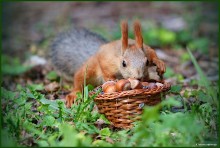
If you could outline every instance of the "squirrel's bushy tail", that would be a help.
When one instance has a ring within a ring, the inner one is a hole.
[[[94,55],[99,48],[102,44],[106,43],[106,40],[98,34],[94,33],[82,28],[76,28],[66,32],[60,33],[54,40],[52,43],[51,48],[50,54],[49,54],[52,65],[54,66],[56,70],[61,72],[64,77],[69,80],[73,80],[73,75],[76,71],[90,56]]]

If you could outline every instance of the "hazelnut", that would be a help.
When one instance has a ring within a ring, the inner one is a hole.
[[[107,86],[111,85],[115,85],[117,83],[113,81],[106,81],[102,86],[102,90],[104,91],[105,90]]]
[[[158,86],[154,83],[149,83],[149,85],[148,85],[150,89],[153,89],[157,87]]]
[[[144,89],[148,89],[150,87],[148,85],[150,84],[147,82],[141,82],[142,88]]]
[[[128,80],[129,80],[131,84],[131,88],[134,89],[142,89],[143,87],[140,81],[134,78],[128,78]]]
[[[156,82],[156,84],[158,87],[162,87],[164,85],[162,83]]]
[[[114,85],[109,84],[111,85],[107,85],[103,91],[105,92],[103,93],[112,93],[117,91],[116,88],[116,86]]]
[[[147,82],[142,82],[140,83],[144,86],[148,86],[150,84]]]
[[[131,85],[130,81],[125,79],[123,79],[119,80],[116,84],[116,89],[117,91],[121,91],[130,90],[131,89]]]

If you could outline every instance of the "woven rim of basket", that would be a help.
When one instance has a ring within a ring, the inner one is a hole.
[[[156,94],[162,92],[168,91],[169,90],[171,86],[170,83],[165,82],[164,81],[163,86],[157,86],[153,88],[139,89],[130,90],[118,92],[109,93],[99,94],[95,99],[95,101],[112,100],[113,99],[120,98],[128,96],[145,95],[151,95]]]

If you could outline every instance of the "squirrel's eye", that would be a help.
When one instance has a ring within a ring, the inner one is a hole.
[[[126,67],[126,63],[123,59],[122,66],[125,67]]]
[[[147,67],[149,65],[149,61],[147,59],[146,64]]]

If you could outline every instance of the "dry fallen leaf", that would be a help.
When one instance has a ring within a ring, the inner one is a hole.
[[[106,137],[106,141],[112,144],[115,142],[109,137]]]
[[[95,123],[96,127],[99,129],[100,129],[104,126],[102,125],[105,125],[105,121],[102,119],[98,119]]]
[[[57,82],[53,82],[45,86],[45,90],[48,92],[53,92],[58,90],[59,88],[59,84]]]

